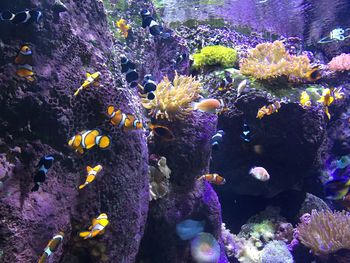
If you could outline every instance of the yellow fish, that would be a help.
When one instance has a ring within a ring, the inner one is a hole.
[[[301,94],[300,99],[300,103],[304,109],[305,108],[311,107],[311,102],[310,97],[306,91],[303,91]]]
[[[96,145],[98,145],[102,150],[110,146],[111,140],[109,136],[104,136],[106,135],[100,136],[101,131],[94,129],[96,130],[85,130],[81,132],[74,136],[69,140],[68,145],[81,154],[83,154],[84,150],[82,149],[90,149]]]
[[[102,212],[95,220],[95,217],[92,221],[92,225],[89,227],[88,231],[83,231],[79,233],[79,236],[85,239],[92,238],[98,235],[102,235],[105,231],[105,227],[109,224],[109,222],[107,214],[103,213]]]
[[[98,165],[93,168],[89,166],[86,167],[87,172],[88,174],[85,183],[79,186],[79,189],[81,189],[88,185],[90,183],[94,181],[97,174],[101,171],[103,167],[100,165]]]
[[[120,19],[120,20],[116,22],[116,26],[118,27],[125,38],[129,37],[128,36],[128,32],[131,27],[130,25],[127,25],[125,20],[124,19]]]
[[[323,104],[325,111],[326,114],[329,120],[331,117],[328,107],[333,103],[334,99],[333,95],[332,94],[331,89],[328,88],[323,90],[322,97],[316,102]]]
[[[75,91],[74,96],[77,96],[81,90],[85,89],[86,88],[92,86],[90,85],[99,86],[98,80],[101,74],[100,72],[96,72],[92,74],[88,73],[86,73],[86,79],[76,92]]]

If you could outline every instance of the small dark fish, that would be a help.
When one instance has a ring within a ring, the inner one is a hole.
[[[153,134],[158,138],[164,141],[172,141],[175,139],[175,135],[173,133],[168,127],[160,125],[149,124],[149,128],[151,129]]]
[[[137,81],[139,77],[138,73],[137,73],[135,64],[125,57],[122,57],[121,60],[121,68],[122,68],[121,72],[125,74],[126,78],[126,81],[129,83],[130,87],[134,87],[138,86]]]
[[[148,74],[144,76],[143,83],[143,93],[146,94],[147,94],[147,99],[152,100],[155,98],[154,90],[156,92],[157,84],[154,79],[152,75],[150,74]]]
[[[306,73],[305,77],[308,81],[313,82],[317,81],[318,80],[322,77],[321,71],[319,66],[316,66],[314,67]]]
[[[39,186],[44,182],[45,182],[47,171],[48,173],[49,167],[50,169],[53,163],[54,159],[55,158],[51,155],[46,155],[48,156],[43,156],[40,160],[37,166],[39,168],[37,172],[34,176],[34,181],[35,185],[34,186],[31,190],[33,193],[33,191],[37,191],[39,190]]]
[[[189,56],[188,55],[187,53],[183,53],[181,54],[177,53],[176,56],[176,58],[171,61],[174,63],[174,68],[178,67],[180,65],[186,60],[187,60]]]
[[[147,28],[148,26],[151,35],[156,36],[160,36],[165,39],[170,37],[170,34],[168,33],[163,32],[163,28],[159,25],[159,23],[155,21],[155,20],[151,15],[150,11],[146,9],[143,9],[140,13],[140,14],[142,18],[142,26],[143,28]]]
[[[243,140],[243,141],[248,143],[252,140],[251,139],[250,129],[247,123],[245,121],[243,124],[243,130],[241,136],[240,136]]]
[[[29,24],[34,22],[38,23],[42,17],[42,12],[37,10],[24,10],[26,11],[19,12],[15,14],[9,11],[5,11],[0,14],[0,19],[4,21],[8,21],[15,25],[24,24]]]
[[[334,179],[325,183],[324,188],[326,196],[328,199],[337,200],[343,199],[349,192],[350,182],[350,180],[346,178],[336,178],[338,179]]]
[[[212,136],[211,141],[210,141],[212,146],[214,150],[217,150],[219,146],[219,144],[223,141],[223,137],[225,134],[226,133],[222,130],[218,130],[216,134]]]

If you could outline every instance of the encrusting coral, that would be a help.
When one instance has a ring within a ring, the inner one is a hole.
[[[173,121],[176,119],[184,119],[192,110],[191,103],[199,97],[199,93],[202,88],[202,84],[193,77],[189,76],[185,76],[179,75],[175,72],[175,77],[172,83],[168,77],[164,77],[162,81],[158,84],[155,93],[155,98],[152,100],[145,99],[147,98],[142,99],[142,104],[144,108],[150,110],[149,114],[152,118],[159,119],[168,119],[169,121]]]
[[[289,77],[289,80],[296,81],[305,77],[307,72],[311,69],[309,58],[305,55],[298,56],[290,55],[281,41],[276,41],[272,43],[265,43],[257,45],[255,48],[249,50],[247,58],[242,59],[240,63],[240,70],[242,74],[251,76],[257,79],[271,79],[283,76]]]
[[[237,59],[237,52],[235,49],[218,45],[214,45],[216,46],[209,46],[205,47],[198,53],[193,55],[193,61],[194,59],[193,67],[196,69],[202,68],[206,66],[213,66],[218,65],[224,67],[224,68],[231,67],[236,63]]]
[[[157,163],[157,167],[151,166],[149,166],[150,188],[150,200],[156,200],[163,197],[169,192],[170,188],[170,184],[169,182],[171,171],[167,165],[166,163],[167,161],[165,157],[160,157],[160,158]]]
[[[343,53],[340,55],[335,57],[330,61],[328,65],[330,70],[335,71],[350,71],[350,54],[347,54]]]
[[[313,210],[310,217],[310,220],[303,220],[297,227],[298,238],[302,244],[311,249],[312,252],[316,255],[326,255],[337,251],[343,249],[350,249],[350,213],[344,211],[342,212],[338,212],[324,211],[318,212],[315,210]]]

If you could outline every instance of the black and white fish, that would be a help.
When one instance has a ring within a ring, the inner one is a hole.
[[[138,73],[137,73],[135,64],[131,62],[128,58],[124,57],[122,57],[121,60],[121,72],[125,74],[126,78],[126,81],[129,83],[130,87],[135,87],[138,85],[137,81],[139,77]]]
[[[147,94],[147,98],[150,100],[153,100],[155,97],[154,91],[156,90],[157,86],[157,84],[154,79],[152,75],[150,74],[148,74],[144,76],[143,83],[144,93]]]
[[[151,35],[156,36],[160,36],[163,38],[169,38],[171,34],[163,32],[163,30],[162,26],[160,26],[158,22],[156,22],[154,18],[152,16],[150,11],[146,9],[143,9],[140,13],[140,14],[142,18],[142,26],[143,28],[147,28],[148,26]]]
[[[222,130],[218,130],[216,134],[212,136],[211,141],[210,141],[212,146],[214,150],[218,148],[220,143],[223,141],[223,137],[225,134],[226,133]]]
[[[0,13],[0,20],[7,21],[8,21],[15,25],[24,24],[29,24],[34,22],[38,23],[42,17],[42,12],[38,10],[24,10],[26,11],[19,12],[15,14],[9,11],[5,11]]]
[[[245,121],[243,124],[243,130],[241,136],[241,137],[243,140],[243,141],[248,143],[249,141],[250,143],[251,138],[250,129],[247,123]]]
[[[37,166],[39,168],[37,172],[34,176],[33,179],[35,184],[31,191],[37,191],[39,190],[39,186],[44,182],[45,182],[47,171],[48,173],[49,167],[50,169],[53,163],[54,159],[55,158],[51,155],[46,155],[48,156],[43,156],[40,160]]]

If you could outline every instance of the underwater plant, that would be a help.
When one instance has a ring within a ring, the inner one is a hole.
[[[193,55],[193,61],[194,59],[193,67],[196,69],[202,68],[206,66],[213,66],[217,65],[221,66],[225,68],[231,67],[236,63],[237,59],[237,52],[235,49],[218,45],[214,46],[209,46],[205,47],[198,53]]]
[[[330,70],[335,71],[341,71],[341,72],[350,70],[350,54],[348,54],[342,53],[342,54],[333,58],[332,59],[328,64]]]
[[[343,249],[350,249],[350,213],[344,211],[340,212],[323,211],[319,212],[313,210],[310,217],[310,220],[303,220],[297,227],[298,234],[298,238],[302,244],[311,249],[312,252],[316,255],[326,255],[337,251]]]
[[[192,259],[197,263],[201,263],[218,262],[220,255],[220,246],[217,241],[213,236],[212,234],[204,232],[200,232],[196,237],[191,240],[191,251]]]
[[[293,257],[289,250],[288,249],[287,245],[282,241],[278,241],[274,240],[274,241],[269,242],[264,248],[261,253],[261,262],[270,263],[292,263],[294,262]]]
[[[298,56],[290,55],[281,41],[276,41],[272,43],[263,43],[258,45],[254,48],[249,50],[247,58],[242,59],[240,63],[240,70],[242,74],[251,76],[261,80],[271,79],[283,76],[287,77],[291,80],[295,81],[303,78],[306,76],[307,72],[311,70],[310,61],[306,55]]]
[[[169,121],[173,121],[177,119],[184,119],[192,110],[191,103],[199,97],[199,93],[202,88],[202,84],[193,77],[189,76],[185,76],[179,75],[175,72],[175,77],[172,83],[168,77],[164,77],[162,81],[158,84],[155,92],[155,97],[153,100],[149,100],[146,98],[142,99],[142,103],[143,107],[150,111],[149,114],[152,118],[159,119],[168,119]]]

